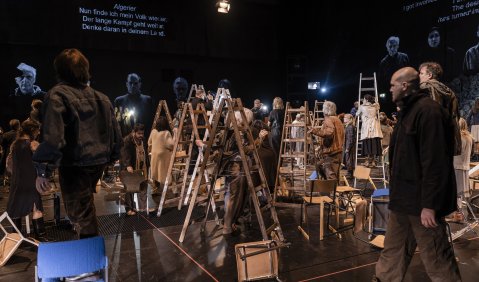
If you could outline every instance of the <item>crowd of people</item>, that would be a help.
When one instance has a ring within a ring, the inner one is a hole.
[[[479,139],[479,101],[465,120],[459,116],[457,99],[453,91],[439,81],[444,70],[437,62],[425,62],[418,69],[402,67],[390,76],[390,90],[398,111],[390,119],[381,111],[377,97],[365,95],[362,101],[356,101],[350,113],[338,114],[335,103],[329,100],[323,103],[324,120],[320,128],[312,128],[305,132],[302,127],[294,125],[304,123],[305,117],[300,114],[295,116],[291,133],[295,139],[308,135],[318,136],[321,141],[315,168],[322,178],[338,180],[342,163],[351,177],[354,170],[356,153],[356,142],[362,142],[363,166],[374,168],[385,151],[389,156],[390,215],[384,249],[376,266],[376,279],[383,281],[401,281],[417,245],[428,275],[435,281],[460,281],[460,273],[447,237],[445,217],[452,213],[455,220],[463,220],[462,199],[469,197],[467,173],[471,156],[479,154],[472,144]],[[21,123],[17,120],[10,120],[11,131],[2,134],[3,162],[10,180],[10,190],[7,211],[17,225],[21,225],[21,218],[32,212],[34,231],[39,239],[48,240],[45,230],[41,195],[51,190],[50,180],[54,171],[58,171],[60,187],[66,212],[81,239],[98,235],[98,225],[93,198],[97,183],[108,165],[119,162],[121,169],[130,172],[141,169],[146,177],[150,167],[154,191],[164,184],[172,152],[182,105],[187,99],[188,84],[184,78],[175,79],[173,85],[180,111],[174,114],[173,129],[166,117],[159,117],[152,128],[154,115],[151,98],[141,92],[141,77],[133,72],[127,76],[127,94],[119,97],[112,104],[109,98],[89,85],[89,61],[78,49],[66,49],[55,58],[54,65],[59,81],[42,100],[34,101],[30,117]],[[219,161],[225,175],[225,210],[223,234],[230,234],[237,230],[237,224],[247,204],[248,191],[238,147],[243,147],[247,154],[256,147],[269,187],[273,191],[285,117],[284,103],[280,97],[275,97],[270,112],[257,98],[252,109],[245,109],[247,121],[238,116],[236,121],[240,127],[250,127],[255,141],[251,145],[246,138],[242,144],[236,144],[232,128],[224,130],[229,144],[225,158]],[[208,111],[213,109],[213,96],[200,88],[191,99],[193,108],[202,103]],[[145,188],[139,196],[139,211],[133,207],[131,194],[125,197],[125,210],[129,216],[147,210]],[[204,145],[201,140],[205,133],[203,128],[190,153],[193,165]],[[388,48],[397,50],[398,39],[392,37],[388,42]],[[220,81],[220,87],[229,88],[230,83],[227,79]],[[304,166],[304,160],[295,159],[295,166]],[[302,143],[297,143],[293,150],[302,151]],[[20,65],[24,71],[34,71]],[[204,124],[205,120],[197,120],[198,124]],[[357,119],[361,121],[360,129],[356,123]],[[253,175],[257,182],[259,176]]]

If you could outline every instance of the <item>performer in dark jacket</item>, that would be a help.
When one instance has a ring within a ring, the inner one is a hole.
[[[33,156],[37,173],[36,188],[40,193],[50,190],[49,178],[54,169],[59,168],[59,176],[62,195],[66,211],[69,218],[75,226],[80,238],[84,238],[98,235],[98,226],[93,198],[97,183],[102,174],[105,165],[118,159],[121,143],[121,137],[119,127],[115,117],[113,107],[108,97],[89,86],[89,61],[78,49],[65,49],[55,58],[54,65],[59,83],[50,90],[45,99],[42,114],[42,142]]]
[[[461,281],[459,270],[447,234],[444,216],[456,210],[456,186],[453,165],[453,148],[454,144],[451,118],[445,109],[431,99],[428,92],[419,89],[419,74],[414,68],[406,67],[395,72],[391,79],[392,100],[400,107],[400,118],[394,129],[390,146],[390,201],[389,205],[390,213],[383,251],[376,266],[376,276],[381,281],[402,281],[417,245],[421,253],[420,255],[427,273],[432,281]]]

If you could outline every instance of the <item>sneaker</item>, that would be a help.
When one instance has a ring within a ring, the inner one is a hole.
[[[130,210],[126,213],[129,217],[130,216],[136,215],[136,211],[132,210]]]

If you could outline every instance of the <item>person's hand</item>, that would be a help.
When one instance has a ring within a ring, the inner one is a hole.
[[[262,140],[263,139],[267,136],[269,132],[267,130],[263,129],[262,129],[259,134],[259,136]]]
[[[34,153],[36,151],[39,145],[39,142],[35,140],[33,140],[30,144],[31,149]]]
[[[38,176],[36,179],[36,183],[35,184],[37,191],[41,194],[43,194],[51,190],[51,187],[50,182],[48,178]]]
[[[426,208],[423,208],[421,212],[421,222],[424,227],[429,228],[433,228],[438,226],[436,221],[435,210]]]
[[[207,99],[211,101],[215,99],[214,98],[213,95],[209,94],[207,95]]]
[[[196,141],[195,139],[195,144],[196,146],[201,148],[201,146],[202,148],[204,144],[202,140],[197,139]]]
[[[129,173],[133,173],[133,171],[134,171],[132,166],[128,166],[127,169],[127,170]]]

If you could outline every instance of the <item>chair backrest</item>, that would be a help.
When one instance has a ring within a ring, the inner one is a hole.
[[[144,186],[145,185],[141,185],[147,180],[142,170],[136,170],[131,173],[127,171],[121,171],[119,175],[120,179],[124,186],[126,191],[129,192],[140,192]]]
[[[67,277],[101,270],[107,268],[107,258],[105,254],[105,245],[103,237],[94,237],[84,239],[68,241],[47,243],[40,243],[38,248],[37,263],[37,274],[39,278],[48,278]]]
[[[327,195],[334,194],[336,189],[337,184],[337,180],[336,179],[328,180],[314,179],[316,180],[309,180],[309,193],[317,193],[321,195]]]
[[[358,164],[355,169],[353,175],[356,179],[367,180],[368,180],[370,176],[371,168],[370,168],[363,166],[359,166]]]

